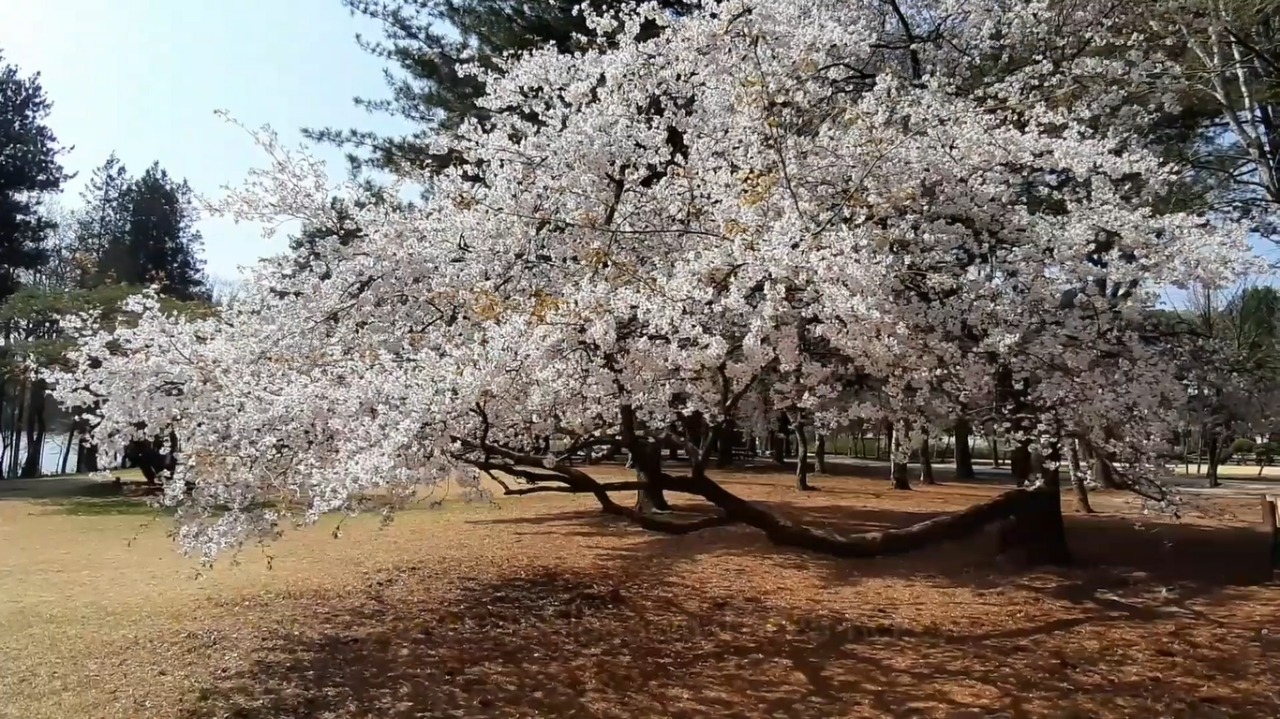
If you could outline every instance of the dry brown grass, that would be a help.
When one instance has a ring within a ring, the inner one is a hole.
[[[441,509],[404,512],[385,530],[372,517],[347,521],[343,538],[331,538],[332,524],[289,534],[265,554],[256,550],[203,575],[173,552],[164,517],[91,511],[66,514],[68,505],[0,497],[0,716],[27,719],[80,717],[269,718],[282,717],[859,717],[866,716],[1153,717],[1280,716],[1280,590],[1267,584],[1263,536],[1248,525],[1259,511],[1252,501],[1218,501],[1178,525],[1140,519],[1120,496],[1095,496],[1101,517],[1071,517],[1070,536],[1082,567],[1068,571],[1026,573],[995,560],[990,537],[907,557],[844,562],[774,549],[749,529],[725,528],[683,537],[653,536],[599,516],[589,499],[556,495],[501,500],[496,507],[449,502]],[[722,477],[743,494],[848,529],[901,525],[978,501],[999,488],[952,484],[895,494],[880,479],[817,478],[824,491],[800,496],[777,474],[740,473]]]

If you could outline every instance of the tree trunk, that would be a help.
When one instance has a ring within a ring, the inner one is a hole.
[[[823,432],[816,435],[815,460],[815,473],[824,474],[827,472],[826,461],[826,436]]]
[[[27,452],[21,474],[22,478],[39,478],[42,474],[43,447],[45,442],[47,429],[45,418],[45,402],[46,398],[45,383],[41,378],[32,383],[26,425],[26,438]]]
[[[970,441],[970,428],[966,419],[960,419],[954,424],[955,444],[955,454],[956,478],[970,480],[975,478]]]
[[[9,465],[6,476],[14,477],[19,475],[22,467],[22,430],[29,400],[28,384],[25,378],[20,381],[13,416],[11,422],[11,441],[12,453],[9,457]]]
[[[1201,431],[1197,432],[1196,445],[1196,476],[1199,477],[1199,471],[1204,461],[1204,427],[1201,427]]]
[[[1064,519],[1062,514],[1060,492],[1041,487],[1031,490],[1013,490],[1023,492],[1030,498],[1026,509],[1013,515],[999,531],[999,546],[1002,552],[1017,551],[1028,565],[1067,565],[1073,561],[1067,544]]]
[[[656,442],[647,448],[641,443],[641,449],[634,461],[637,481],[643,485],[637,492],[635,510],[641,513],[663,513],[672,511],[661,486],[661,474],[662,448]]]
[[[63,447],[60,462],[60,468],[59,473],[63,475],[68,474],[69,462],[72,446],[74,441],[75,431],[73,426],[68,432],[66,440]]]
[[[79,438],[77,453],[77,473],[91,473],[99,471],[98,453],[95,445],[87,443],[83,435]]]
[[[930,442],[927,436],[922,441],[919,451],[920,457],[920,466],[921,470],[920,479],[921,483],[927,485],[934,485],[936,482],[933,471]]]
[[[1189,427],[1181,431],[1181,450],[1185,471],[1188,475],[1190,470],[1189,463],[1190,436],[1191,432]]]
[[[808,441],[805,427],[802,422],[794,422],[793,426],[797,447],[796,479],[795,484],[797,491],[810,491],[814,489],[808,482]]]
[[[1207,476],[1209,487],[1213,488],[1220,486],[1219,475],[1218,477],[1220,458],[1220,441],[1219,436],[1215,430],[1210,436],[1207,443],[1207,457],[1208,463],[1206,476]]]
[[[899,455],[904,453],[900,452],[899,443],[903,441],[901,436],[903,429],[890,425],[887,429],[890,450],[889,451],[891,466],[891,487],[896,490],[911,490],[908,475],[909,468],[907,462],[901,460]]]
[[[1076,499],[1077,508],[1081,513],[1090,514],[1094,512],[1089,499],[1088,490],[1084,479],[1079,456],[1078,442],[1073,440],[1067,449],[1069,456],[1069,473]]]
[[[726,419],[721,428],[718,440],[716,463],[717,468],[730,468],[733,464],[733,453],[736,442],[736,430],[735,423],[730,419]]]
[[[1018,487],[1025,487],[1031,475],[1031,454],[1029,448],[1029,440],[1024,439],[1018,441],[1011,453],[1010,462],[1011,473]]]
[[[989,447],[991,451],[993,468],[1001,468],[1001,462],[998,441],[997,437],[994,434],[989,436]]]

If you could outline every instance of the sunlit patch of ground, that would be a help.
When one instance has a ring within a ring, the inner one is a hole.
[[[0,716],[28,719],[78,717],[272,717],[777,717],[916,716],[1153,717],[1280,716],[1280,590],[1270,584],[1256,501],[1199,499],[1179,525],[1142,517],[1121,495],[1095,494],[1099,517],[1070,516],[1070,535],[1080,568],[1027,574],[995,558],[990,536],[905,557],[836,561],[771,547],[750,529],[722,528],[682,537],[655,536],[598,515],[589,499],[556,495],[501,499],[494,505],[447,501],[442,508],[404,512],[387,528],[371,517],[348,520],[335,540],[333,518],[205,573],[176,554],[166,535],[169,519],[98,485],[8,493],[0,486]],[[784,475],[742,471],[724,477],[735,491],[821,523],[853,530],[902,525],[977,502],[1002,488],[952,484],[895,494],[881,478],[817,477],[820,493],[796,494]],[[102,511],[67,511],[97,502]]]

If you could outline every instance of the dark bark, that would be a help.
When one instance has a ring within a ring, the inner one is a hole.
[[[599,500],[605,513],[625,517],[645,528],[677,535],[732,523],[742,523],[762,531],[772,543],[840,557],[871,557],[908,552],[939,543],[964,539],[995,523],[1012,519],[1001,533],[1001,544],[1005,549],[1025,551],[1029,561],[1064,562],[1070,559],[1057,496],[1040,490],[1012,490],[983,503],[954,514],[938,517],[908,527],[848,535],[807,527],[775,514],[765,507],[736,496],[706,476],[695,462],[692,477],[662,477],[669,489],[699,496],[715,505],[723,514],[688,522],[674,522],[623,507],[610,499],[608,491],[627,487],[603,485],[580,470],[565,466],[543,468],[538,458],[459,439],[465,448],[481,449],[510,461],[514,465],[501,465],[474,459],[466,460],[482,469],[526,477],[535,476],[538,482],[557,480],[575,492],[591,493]],[[520,469],[519,465],[538,467],[537,471]]]
[[[638,481],[643,486],[637,491],[634,511],[642,514],[654,512],[666,512],[670,510],[661,485],[661,470],[662,448],[659,443],[648,441],[638,435],[634,412],[630,406],[623,406],[620,411],[621,444],[627,449]]]
[[[824,474],[827,472],[826,461],[826,436],[823,432],[816,435],[815,460],[815,471],[820,474]]]
[[[1215,430],[1209,434],[1207,445],[1207,458],[1208,462],[1207,475],[1208,483],[1210,487],[1220,487],[1219,474],[1219,468],[1222,454],[1221,447],[1221,439],[1219,434]]]
[[[926,437],[922,441],[919,452],[920,456],[920,466],[921,470],[920,479],[921,483],[927,485],[932,485],[936,484],[932,464],[930,440]]]
[[[999,532],[999,545],[1002,552],[1017,551],[1028,565],[1067,565],[1073,561],[1067,542],[1059,492],[1043,487],[1031,490],[1013,490],[1027,495],[1027,505],[1014,514]]]
[[[661,448],[655,443],[649,451],[641,453],[635,464],[636,476],[642,487],[637,493],[635,510],[642,513],[657,512],[670,512],[671,508],[665,496],[661,482],[662,473],[661,469],[662,453]]]
[[[158,484],[166,472],[171,473],[176,470],[176,437],[172,437],[168,453],[165,448],[164,441],[159,438],[151,441],[140,440],[129,443],[122,458],[122,466],[126,463],[138,468],[142,473],[148,484]]]
[[[799,548],[839,557],[862,558],[904,553],[940,543],[964,539],[1001,520],[1013,519],[1012,529],[1002,533],[1002,547],[1006,550],[1021,550],[1029,563],[1066,564],[1071,560],[1057,495],[1039,490],[1013,490],[957,513],[938,517],[904,528],[845,535],[800,525],[729,493],[713,481],[697,482],[698,493],[724,511],[727,518],[761,530],[774,544]]]
[[[31,385],[26,424],[26,447],[27,451],[20,476],[24,478],[37,478],[41,476],[42,470],[43,449],[46,436],[45,406],[46,394],[44,380],[38,379]]]
[[[73,427],[68,433],[66,440],[62,449],[62,453],[60,461],[60,474],[65,475],[68,473],[70,455],[75,435],[75,431]]]
[[[911,490],[908,475],[908,463],[899,460],[899,448],[898,443],[902,441],[902,430],[891,425],[887,429],[889,435],[891,487],[896,490]]]
[[[793,426],[797,445],[797,458],[795,480],[796,489],[800,491],[811,491],[815,489],[808,483],[808,442],[805,426],[800,422],[795,422]]]
[[[1099,466],[1095,457],[1095,468],[1100,470],[1095,473],[1095,478],[1102,488],[1110,490],[1123,489],[1122,485],[1117,480],[1112,464],[1115,458],[1105,453],[1101,455],[1102,460]],[[1114,433],[1107,427],[1105,434],[1107,439],[1115,439]],[[1096,447],[1096,450],[1100,451],[1104,448]]]
[[[1076,497],[1076,505],[1079,512],[1087,514],[1094,513],[1089,497],[1082,470],[1079,456],[1080,452],[1078,446],[1073,446],[1070,451],[1070,472],[1073,489]]]
[[[1108,489],[1115,489],[1117,484],[1114,478],[1110,464],[1106,461],[1106,457],[1100,452],[1095,452],[1092,456],[1094,470],[1093,474],[1095,479],[1101,487]]]
[[[971,432],[967,420],[961,419],[956,421],[954,429],[956,476],[959,479],[974,479],[975,475],[970,442]]]
[[[775,431],[770,434],[770,440],[771,444],[770,448],[772,461],[776,464],[781,465],[785,465],[785,439],[781,433]]]
[[[737,432],[734,421],[730,419],[726,419],[722,427],[718,440],[716,463],[717,468],[730,468],[733,464],[733,453],[737,438]]]
[[[8,458],[8,467],[6,475],[11,477],[19,475],[22,467],[22,432],[27,406],[30,400],[27,381],[24,379],[19,382],[19,388],[10,425],[10,445],[12,452]]]
[[[99,471],[100,466],[99,464],[98,451],[96,446],[85,441],[82,435],[78,443],[77,455],[77,473],[90,473]]]
[[[1017,442],[1011,454],[1010,461],[1011,473],[1018,487],[1026,486],[1030,478],[1032,470],[1031,454],[1029,447],[1029,440],[1024,439]]]
[[[993,467],[996,468],[1001,468],[1001,462],[1000,453],[997,436],[993,435],[989,435],[989,447],[991,451]]]

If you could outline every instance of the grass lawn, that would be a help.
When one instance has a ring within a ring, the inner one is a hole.
[[[39,480],[45,484],[0,483],[0,716],[8,718],[159,717],[183,718],[632,717],[1155,717],[1280,716],[1280,589],[1271,584],[1254,501],[1204,499],[1178,524],[1144,518],[1119,494],[1095,494],[1096,517],[1069,516],[1069,533],[1082,567],[1054,572],[1025,573],[994,558],[991,536],[906,557],[837,561],[771,547],[750,529],[724,528],[682,537],[655,536],[599,516],[588,498],[554,495],[501,499],[494,506],[457,501],[402,513],[385,529],[371,516],[346,521],[335,539],[335,518],[203,573],[172,550],[168,520],[109,486],[75,480]],[[979,501],[1000,488],[954,484],[894,494],[880,478],[816,477],[822,491],[800,496],[781,475],[742,472],[721,477],[736,491],[851,531],[902,525]]]

